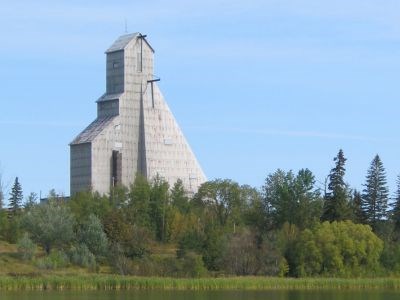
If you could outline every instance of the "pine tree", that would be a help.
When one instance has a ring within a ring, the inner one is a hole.
[[[395,201],[393,204],[393,208],[391,212],[391,216],[394,224],[394,228],[395,238],[398,239],[400,238],[400,175],[398,175],[397,180],[397,188],[395,196]]]
[[[364,224],[366,221],[366,217],[364,212],[362,208],[362,196],[360,192],[356,190],[355,190],[353,194],[351,208],[352,206],[353,219],[354,223],[359,223]]]
[[[23,198],[22,188],[18,180],[18,176],[17,178],[16,176],[15,181],[10,194],[9,203],[10,210],[14,213],[16,213],[21,207],[22,202]]]
[[[335,166],[330,172],[328,179],[329,179],[328,190],[324,197],[324,204],[323,213],[321,217],[321,221],[337,221],[349,219],[351,213],[349,205],[349,190],[347,185],[344,181],[345,169],[345,163],[347,159],[345,158],[342,150],[340,149],[336,157],[334,158]]]
[[[362,207],[367,219],[368,224],[370,224],[375,230],[376,228],[377,222],[386,218],[388,205],[389,191],[387,184],[386,175],[384,167],[379,155],[376,155],[372,161],[366,177],[366,183],[364,187],[362,198]]]

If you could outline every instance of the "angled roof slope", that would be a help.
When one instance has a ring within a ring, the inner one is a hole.
[[[93,141],[101,132],[105,128],[109,125],[116,116],[105,116],[107,117],[98,118],[94,121],[75,138],[70,144],[71,145],[86,143],[89,143]]]
[[[108,53],[117,51],[124,50],[127,45],[133,40],[141,36],[142,38],[154,53],[154,50],[141,33],[137,32],[135,33],[133,33],[120,36],[106,51],[105,53]]]

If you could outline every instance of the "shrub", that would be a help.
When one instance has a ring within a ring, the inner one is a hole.
[[[69,262],[67,255],[64,252],[60,251],[52,251],[49,255],[41,258],[36,261],[36,266],[40,269],[48,269],[46,270],[63,268],[67,266]]]
[[[18,253],[23,260],[31,261],[34,256],[36,252],[37,248],[37,247],[29,237],[28,233],[24,233],[24,234],[17,244]]]
[[[84,244],[80,244],[76,247],[73,247],[70,252],[69,254],[71,263],[83,267],[85,267],[92,271],[97,271],[98,267],[97,267],[95,255],[91,253],[87,246]]]

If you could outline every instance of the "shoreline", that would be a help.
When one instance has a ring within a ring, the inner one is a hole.
[[[0,276],[0,291],[40,291],[47,290],[62,291],[71,290],[75,291],[108,290],[162,290],[191,291],[246,290],[252,291],[272,290],[400,290],[400,278],[391,277],[379,278],[289,278],[263,277],[248,277],[202,278],[177,278],[143,277],[112,275],[80,275],[78,276],[70,275],[64,276],[41,276],[37,277],[19,276]]]

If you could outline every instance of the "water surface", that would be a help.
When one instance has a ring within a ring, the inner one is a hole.
[[[14,292],[0,292],[0,299],[3,300],[124,300],[129,299],[136,300],[317,300],[321,299],[326,300],[396,300],[400,299],[400,293],[393,291],[338,291],[333,291],[195,291],[101,291],[92,291],[88,292],[68,291],[59,292],[55,291]]]

